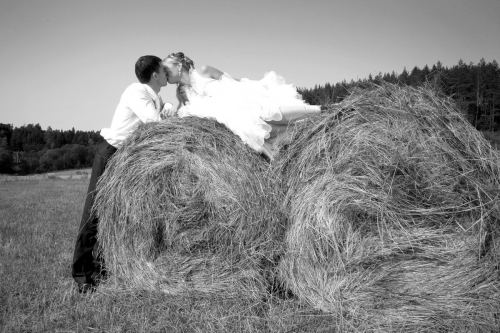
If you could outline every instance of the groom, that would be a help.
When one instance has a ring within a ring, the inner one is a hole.
[[[167,85],[167,71],[159,57],[148,55],[139,58],[135,65],[135,73],[140,83],[134,83],[126,88],[115,111],[110,128],[103,128],[100,134],[106,140],[98,145],[93,164],[91,176],[75,247],[72,268],[72,275],[78,286],[78,291],[84,293],[93,291],[101,279],[105,277],[105,270],[101,258],[94,258],[93,252],[96,242],[98,218],[90,213],[94,200],[96,185],[99,177],[103,174],[108,160],[122,144],[140,122],[156,121],[175,114],[173,105],[169,103],[164,104],[158,94],[161,88]]]

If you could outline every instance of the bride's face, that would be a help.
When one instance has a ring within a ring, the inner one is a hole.
[[[164,65],[167,71],[168,83],[173,84],[179,83],[181,76],[180,78],[179,72],[179,68],[178,64],[175,64],[171,62],[163,62]]]

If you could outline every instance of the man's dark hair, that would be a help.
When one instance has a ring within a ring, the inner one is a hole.
[[[150,55],[146,55],[139,58],[135,65],[135,72],[139,82],[144,84],[150,82],[151,76],[154,72],[160,73],[159,72],[161,65],[161,59],[158,57]]]

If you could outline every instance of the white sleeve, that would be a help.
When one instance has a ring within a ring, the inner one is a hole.
[[[153,121],[160,121],[160,113],[156,110],[154,102],[148,92],[144,89],[139,90],[135,90],[130,92],[128,99],[128,105],[132,111],[142,122]]]

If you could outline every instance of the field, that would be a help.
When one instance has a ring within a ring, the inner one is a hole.
[[[35,180],[0,181],[0,279],[0,332],[180,332],[336,332],[331,316],[314,310],[292,297],[285,299],[273,295],[259,302],[237,299],[197,298],[193,296],[174,297],[148,292],[124,293],[119,294],[102,287],[95,294],[83,295],[76,293],[70,267],[75,240],[88,181],[84,179],[41,179]]]
[[[195,117],[141,125],[107,166],[99,184],[95,207],[100,219],[99,241],[111,276],[94,294],[79,295],[70,273],[73,249],[90,170],[76,170],[32,176],[0,176],[0,332],[419,332],[499,332],[500,322],[500,255],[500,171],[498,151],[457,112],[452,101],[437,95],[433,89],[387,85],[368,90],[357,90],[329,112],[308,117],[284,137],[277,160],[270,164],[259,158],[224,126],[214,121]],[[497,133],[486,138],[498,145]]]
[[[85,179],[89,177],[91,172],[91,168],[86,169],[70,170],[57,171],[49,173],[26,175],[27,176],[4,175],[0,175],[0,181],[5,181],[28,180],[38,180],[50,178],[67,179]]]

